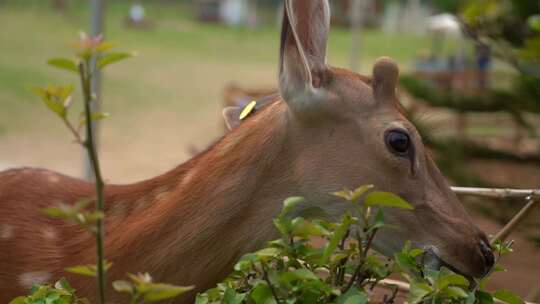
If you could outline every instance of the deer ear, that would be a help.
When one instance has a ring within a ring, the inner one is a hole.
[[[282,97],[293,110],[302,111],[321,100],[321,94],[324,94],[324,88],[321,87],[323,82],[323,74],[326,68],[326,57],[327,41],[330,24],[330,15],[329,4],[327,0],[285,0],[285,7],[281,37],[279,76],[280,92]]]
[[[391,59],[387,57],[380,57],[376,62],[373,68],[373,79],[372,84],[375,97],[378,101],[388,100],[390,99],[394,100],[396,97],[396,90],[399,74],[399,70],[397,64]]]
[[[226,125],[229,131],[237,127],[241,124],[240,115],[243,108],[241,107],[227,107],[222,110],[222,114]]]

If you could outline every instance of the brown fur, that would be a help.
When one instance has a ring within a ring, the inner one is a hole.
[[[266,115],[261,115],[221,140],[208,150],[190,161],[159,177],[131,185],[111,185],[106,187],[106,256],[114,265],[109,271],[109,282],[124,277],[127,272],[150,272],[157,280],[187,285],[196,285],[198,291],[209,288],[230,271],[232,263],[244,252],[255,249],[274,234],[271,223],[272,214],[268,214],[265,209],[274,213],[279,210],[279,201],[273,201],[275,196],[268,188],[282,183],[291,185],[289,194],[293,194],[293,182],[279,173],[280,169],[273,164],[278,156],[283,158],[284,134],[279,131],[284,104],[275,103]],[[60,202],[73,203],[80,199],[94,197],[94,188],[91,184],[46,170],[25,168],[0,172],[0,223],[13,228],[12,237],[0,241],[0,246],[5,249],[0,252],[0,302],[5,303],[8,299],[28,292],[15,282],[20,274],[37,271],[51,273],[50,282],[66,275],[82,295],[93,298],[94,290],[93,280],[63,273],[65,267],[95,262],[94,238],[74,225],[46,217],[40,210]],[[43,232],[52,228],[56,233],[56,239],[45,239]],[[277,177],[272,185],[261,183],[263,177]],[[275,127],[268,128],[270,120]],[[147,205],[143,209],[139,204]]]

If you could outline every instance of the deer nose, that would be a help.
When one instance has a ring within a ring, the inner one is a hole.
[[[484,262],[486,271],[486,273],[493,267],[495,260],[495,259],[491,246],[486,241],[482,240],[480,240],[480,250],[484,258]]]

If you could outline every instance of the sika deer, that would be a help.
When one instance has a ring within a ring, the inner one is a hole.
[[[283,23],[279,67],[279,88],[282,96],[248,119],[203,153],[165,174],[149,180],[129,185],[107,185],[106,190],[106,256],[114,265],[108,272],[109,282],[124,276],[126,272],[150,272],[157,280],[182,285],[195,285],[198,292],[211,287],[229,273],[233,264],[242,254],[256,249],[276,235],[271,219],[279,212],[284,197],[302,195],[335,216],[341,215],[348,206],[328,193],[343,188],[373,183],[379,190],[394,192],[415,206],[414,211],[386,210],[386,222],[401,227],[396,231],[378,234],[374,247],[388,256],[399,249],[406,240],[411,240],[415,246],[431,249],[432,254],[426,262],[437,265],[445,264],[468,276],[482,277],[493,264],[493,256],[485,236],[472,222],[425,149],[416,129],[400,112],[395,90],[399,69],[390,59],[382,58],[374,64],[372,79],[346,70],[329,66],[326,62],[326,47],[329,28],[329,6],[326,0],[287,0]],[[49,171],[34,169],[8,170],[0,174],[0,301],[5,304],[9,298],[25,293],[32,283],[51,282],[66,274],[63,269],[69,266],[95,262],[94,243],[91,236],[70,224],[43,216],[40,209],[62,202],[72,202],[94,196],[92,184]],[[94,294],[93,280],[66,275],[82,295],[92,298]],[[192,293],[179,301],[186,304],[194,299]]]

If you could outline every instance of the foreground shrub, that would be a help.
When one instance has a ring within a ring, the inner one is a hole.
[[[267,248],[243,256],[234,267],[234,273],[216,287],[197,296],[196,304],[219,303],[254,303],[258,304],[285,303],[366,303],[375,301],[372,292],[378,284],[392,274],[397,274],[410,283],[410,290],[406,295],[408,303],[493,303],[495,299],[511,304],[524,303],[519,297],[506,290],[501,290],[491,293],[484,289],[490,275],[482,280],[471,282],[463,276],[443,267],[439,270],[428,269],[419,262],[426,253],[423,249],[413,248],[408,242],[400,252],[396,253],[392,261],[370,250],[377,231],[381,229],[399,229],[384,224],[383,208],[399,208],[412,209],[410,205],[391,193],[373,191],[368,193],[370,187],[363,186],[353,191],[345,190],[335,194],[351,203],[351,212],[344,215],[338,223],[322,219],[326,217],[322,210],[302,207],[305,202],[302,198],[291,198],[285,201],[282,212],[274,221],[274,225],[281,235],[280,239],[269,242]],[[511,243],[499,243],[494,246],[499,258],[511,251]],[[397,294],[398,286],[390,287],[382,302],[393,303]],[[313,246],[313,239],[323,239],[323,246]],[[503,270],[498,265],[491,272]],[[301,214],[293,218],[291,214]]]

